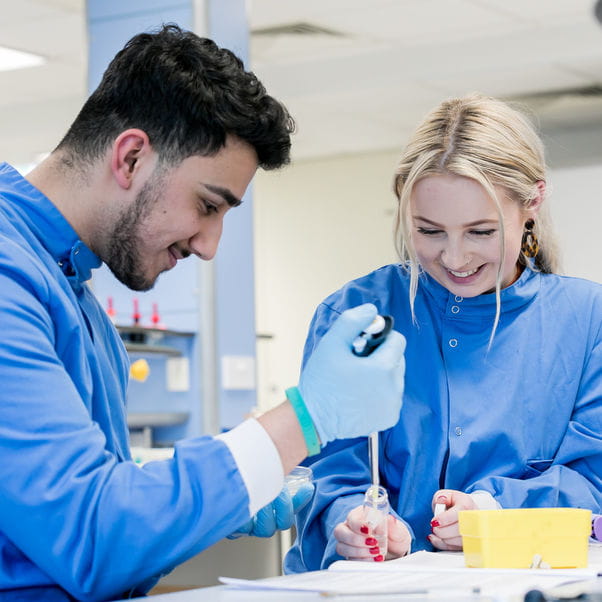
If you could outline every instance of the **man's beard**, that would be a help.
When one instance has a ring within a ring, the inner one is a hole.
[[[131,207],[125,210],[107,238],[109,243],[105,253],[104,261],[117,279],[129,288],[136,291],[147,291],[153,287],[158,275],[151,277],[144,274],[143,263],[143,258],[140,251],[142,239],[141,231],[143,222],[152,210],[163,190],[163,178],[156,172],[143,187]]]

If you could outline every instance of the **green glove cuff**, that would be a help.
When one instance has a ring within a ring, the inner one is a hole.
[[[291,405],[299,421],[308,452],[308,456],[313,456],[319,454],[321,449],[319,438],[311,417],[300,393],[297,387],[290,387],[284,392]]]

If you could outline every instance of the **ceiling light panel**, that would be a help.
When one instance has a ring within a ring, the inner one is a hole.
[[[0,71],[8,71],[32,67],[41,65],[46,62],[42,56],[6,47],[0,46]]]

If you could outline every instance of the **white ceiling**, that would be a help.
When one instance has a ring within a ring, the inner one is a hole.
[[[252,67],[271,93],[285,102],[298,124],[292,152],[296,160],[338,154],[400,148],[421,116],[444,97],[477,90],[493,95],[528,100],[542,126],[557,163],[602,161],[602,95],[583,93],[588,87],[602,89],[602,26],[594,20],[592,0],[249,0]],[[86,93],[86,42],[83,0],[2,0],[0,44],[41,54],[49,60],[45,66],[0,73],[0,157],[21,165],[33,162],[57,143],[80,107]],[[276,33],[294,26],[307,33]]]

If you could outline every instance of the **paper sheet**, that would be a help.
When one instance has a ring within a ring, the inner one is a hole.
[[[474,594],[476,598],[479,593],[486,596],[504,597],[517,596],[519,600],[530,589],[549,589],[567,582],[566,576],[541,576],[530,574],[509,578],[501,573],[473,575],[432,572],[411,573],[407,572],[372,572],[368,580],[365,572],[343,572],[326,570],[269,579],[251,580],[220,578],[222,583],[239,588],[248,589],[306,591],[332,595],[343,595],[410,594],[422,594],[438,597],[444,594],[446,600],[454,598],[466,598]]]
[[[474,571],[481,573],[501,573],[505,575],[513,574],[519,576],[529,572],[541,576],[559,576],[580,578],[596,576],[598,571],[602,569],[602,557],[592,559],[594,548],[590,546],[590,560],[588,568],[576,569],[537,569],[533,571],[529,569],[488,568],[484,569],[466,568],[462,552],[435,552],[419,551],[404,557],[382,563],[359,562],[342,560],[333,563],[328,570],[345,571],[375,571],[384,572],[406,570],[417,571],[460,572],[469,574]]]
[[[237,588],[319,592],[328,595],[406,594],[419,594],[448,599],[458,598],[469,599],[474,591],[476,600],[479,594],[504,599],[520,599],[530,589],[549,589],[570,581],[594,578],[598,571],[594,568],[581,569],[530,570],[526,569],[477,569],[464,567],[463,555],[459,553],[446,553],[418,552],[405,558],[383,563],[370,563],[343,561],[336,562],[328,570],[257,580],[231,579],[220,577],[221,582]]]

